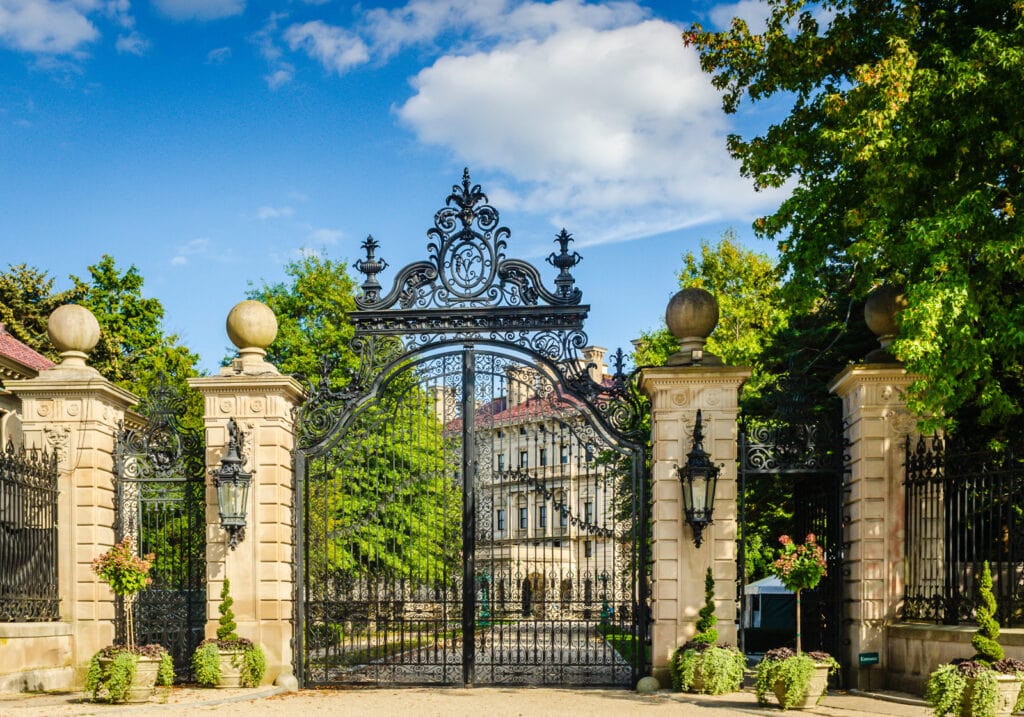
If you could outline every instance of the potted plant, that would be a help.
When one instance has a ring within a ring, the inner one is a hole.
[[[86,676],[85,687],[95,700],[137,702],[143,702],[150,699],[157,684],[170,686],[174,679],[173,660],[161,645],[135,646],[133,608],[136,594],[152,582],[149,574],[154,556],[140,557],[133,551],[131,537],[126,537],[92,561],[92,570],[122,599],[126,625],[126,644],[105,647],[93,656]]]
[[[1024,676],[1024,662],[1006,656],[998,641],[1000,626],[995,617],[997,605],[992,589],[993,584],[989,563],[985,560],[978,585],[979,602],[976,612],[977,630],[971,641],[976,653],[970,660],[960,659],[941,666],[931,673],[927,684],[926,698],[937,717],[941,717],[950,712],[961,717],[1004,717],[1024,708],[1024,695],[1021,690],[1021,681]]]
[[[677,649],[670,662],[670,670],[674,689],[709,694],[720,694],[736,691],[740,688],[745,667],[745,656],[734,647],[723,645],[717,645],[718,633],[714,626],[717,622],[714,600],[714,579],[710,567],[705,576],[705,604],[699,612],[696,627],[697,631],[692,640]]]
[[[815,588],[827,572],[823,548],[817,544],[815,534],[807,534],[804,544],[795,544],[788,535],[780,535],[781,552],[770,568],[787,589],[796,593],[796,650],[778,648],[767,652],[757,668],[755,687],[759,704],[766,704],[768,692],[773,692],[783,709],[804,709],[817,703],[825,693],[829,674],[838,670],[839,666],[833,657],[823,652],[802,653],[800,630],[800,602],[802,590]]]
[[[208,687],[254,687],[260,684],[266,669],[265,655],[262,649],[251,641],[235,634],[236,625],[232,609],[233,601],[230,595],[230,582],[225,578],[222,588],[219,609],[220,615],[216,638],[204,640],[193,655],[193,666],[198,684]]]

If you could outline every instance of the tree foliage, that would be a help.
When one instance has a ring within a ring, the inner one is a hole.
[[[0,273],[0,319],[9,334],[39,352],[54,360],[60,358],[47,338],[47,321],[50,314],[61,305],[75,302],[81,295],[79,286],[59,292],[54,289],[55,279],[43,271],[25,264],[9,265],[7,272]]]
[[[681,288],[700,287],[714,294],[719,304],[720,322],[707,341],[706,350],[721,357],[726,364],[752,367],[755,373],[746,390],[755,393],[764,385],[766,378],[762,369],[762,358],[766,347],[774,336],[785,326],[788,314],[780,296],[780,283],[776,264],[769,256],[746,249],[738,241],[734,231],[726,230],[714,245],[702,239],[699,256],[690,251],[683,255],[683,267],[677,276]],[[662,365],[671,354],[678,350],[678,343],[665,327],[642,335],[633,355],[637,365]]]
[[[758,136],[729,136],[728,147],[757,188],[793,186],[792,192],[775,213],[757,220],[754,230],[777,241],[794,312],[828,301],[842,307],[842,296],[862,297],[881,281],[905,287],[909,303],[894,350],[912,372],[924,376],[911,387],[909,406],[920,415],[972,415],[990,425],[1021,417],[1024,394],[1024,303],[1017,300],[1024,288],[1024,240],[1019,213],[1024,109],[1018,100],[1024,88],[1024,2],[999,0],[911,2],[904,0],[846,0],[812,3],[801,0],[776,0],[768,4],[767,29],[755,33],[738,17],[725,32],[709,32],[695,24],[683,39],[699,51],[702,66],[723,93],[723,110],[734,114],[745,99],[755,104],[781,100],[790,104],[789,113]]]
[[[331,382],[334,387],[344,386],[358,364],[358,358],[351,347],[354,330],[347,314],[355,309],[355,283],[348,274],[346,264],[310,254],[290,263],[285,267],[286,281],[254,288],[248,292],[248,298],[263,302],[274,311],[278,322],[278,335],[267,351],[267,360],[277,366],[283,373],[312,378],[319,374],[321,358],[329,356],[333,363]]]
[[[96,317],[101,329],[99,342],[90,354],[89,364],[111,381],[145,399],[148,390],[163,378],[176,387],[186,399],[186,406],[178,421],[192,429],[202,426],[202,398],[190,392],[185,382],[188,377],[197,375],[198,356],[179,343],[177,335],[164,333],[163,324],[164,310],[159,300],[142,296],[144,280],[135,265],[121,271],[112,257],[104,254],[98,263],[88,267],[88,278],[70,277],[73,287],[60,291],[55,290],[55,279],[42,270],[24,265],[9,265],[8,271],[0,273],[0,319],[12,335],[55,361],[59,361],[59,354],[50,343],[47,334],[47,320],[55,308],[68,303],[78,303],[89,309]]]

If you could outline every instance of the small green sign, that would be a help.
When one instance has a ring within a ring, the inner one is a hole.
[[[880,660],[878,652],[868,652],[866,653],[859,653],[859,665],[863,666],[879,664]]]

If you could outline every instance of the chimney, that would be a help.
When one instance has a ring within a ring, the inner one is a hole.
[[[606,348],[595,346],[589,346],[582,349],[584,364],[587,365],[591,380],[600,384],[607,374],[607,367],[605,363],[604,358],[607,352]]]

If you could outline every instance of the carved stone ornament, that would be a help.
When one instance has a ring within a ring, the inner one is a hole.
[[[902,408],[889,408],[882,412],[883,417],[893,434],[900,437],[909,435],[915,430],[917,422],[917,418],[907,410]]]
[[[59,464],[66,464],[69,453],[69,447],[71,432],[70,426],[58,424],[51,424],[43,427],[47,449],[56,456]]]

